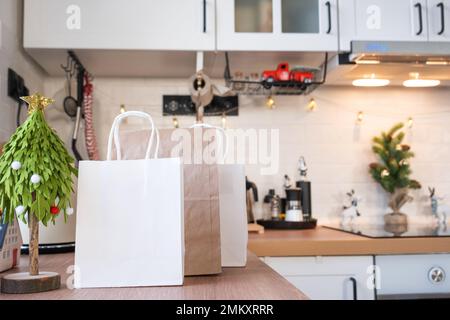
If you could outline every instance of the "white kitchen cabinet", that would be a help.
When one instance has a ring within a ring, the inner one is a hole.
[[[428,0],[428,17],[429,41],[435,41],[439,42],[446,41],[450,41],[450,0]]]
[[[339,0],[339,9],[340,51],[350,51],[351,41],[428,41],[428,7],[427,0]]]
[[[421,255],[400,255],[376,256],[376,263],[379,268],[379,282],[380,286],[377,291],[378,295],[383,296],[396,295],[394,296],[407,295],[416,295],[445,294],[450,295],[450,254],[423,254]]]
[[[354,299],[363,300],[373,300],[375,297],[373,256],[352,256],[350,257],[265,257],[264,262],[312,299],[327,300],[350,300]]]
[[[24,0],[24,48],[112,49],[141,50],[215,50],[215,0],[135,0],[131,1],[127,0]]]
[[[241,51],[338,51],[338,39],[337,0],[217,0],[217,50]]]

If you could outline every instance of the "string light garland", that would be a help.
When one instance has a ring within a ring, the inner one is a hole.
[[[354,114],[356,111],[356,118],[361,117],[363,118],[368,116],[373,117],[385,118],[390,119],[395,118],[400,119],[404,113],[398,112],[377,112],[372,110],[368,113],[356,110],[347,104],[339,101],[343,100],[334,100],[333,103],[327,103],[325,107],[330,109],[334,108],[342,112],[350,113]],[[412,129],[416,121],[419,119],[430,116],[450,114],[450,108],[428,112],[421,112],[415,113],[407,118],[405,126]],[[137,107],[141,108],[144,107],[148,109],[148,112],[158,112],[162,106],[158,103],[152,104],[144,104],[128,105],[128,107]],[[255,107],[256,104],[254,100],[250,99],[246,100],[240,101],[239,108],[233,108],[226,111],[227,114],[246,107]],[[118,103],[116,99],[103,92],[106,99],[112,104]],[[208,116],[217,117],[222,117],[223,112],[218,113],[208,114]],[[317,106],[317,101],[313,98],[312,98],[316,104]],[[273,97],[271,97],[274,103]]]

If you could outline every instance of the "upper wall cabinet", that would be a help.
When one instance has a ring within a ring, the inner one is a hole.
[[[450,0],[339,0],[340,42],[340,51],[350,51],[350,41],[450,41]]]
[[[430,41],[450,41],[450,0],[428,0],[428,6],[429,38]]]
[[[238,50],[255,51],[337,51],[338,43],[337,0],[217,0],[217,49],[221,50],[240,51]]]
[[[84,49],[129,49],[152,50],[215,50],[215,0],[131,0],[25,0],[24,9],[24,48],[61,48]]]
[[[373,41],[428,41],[427,8],[427,4],[426,0],[339,0],[339,7],[340,33],[340,49],[345,51],[350,50],[350,41],[354,40]]]

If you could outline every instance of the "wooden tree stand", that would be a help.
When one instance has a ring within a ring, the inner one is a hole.
[[[6,275],[1,280],[1,293],[16,294],[34,293],[55,290],[60,288],[61,280],[59,273],[49,272],[39,272],[39,253],[38,249],[39,239],[39,220],[35,214],[29,214],[29,219],[28,219],[30,235],[29,246],[29,272],[25,272]]]

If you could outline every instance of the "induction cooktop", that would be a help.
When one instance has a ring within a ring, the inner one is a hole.
[[[341,225],[337,224],[335,225],[324,225],[324,227],[331,229],[371,238],[393,238],[397,237],[401,238],[416,237],[450,237],[450,226],[446,225],[413,224],[406,226],[398,226],[372,225],[368,224],[354,225]]]

